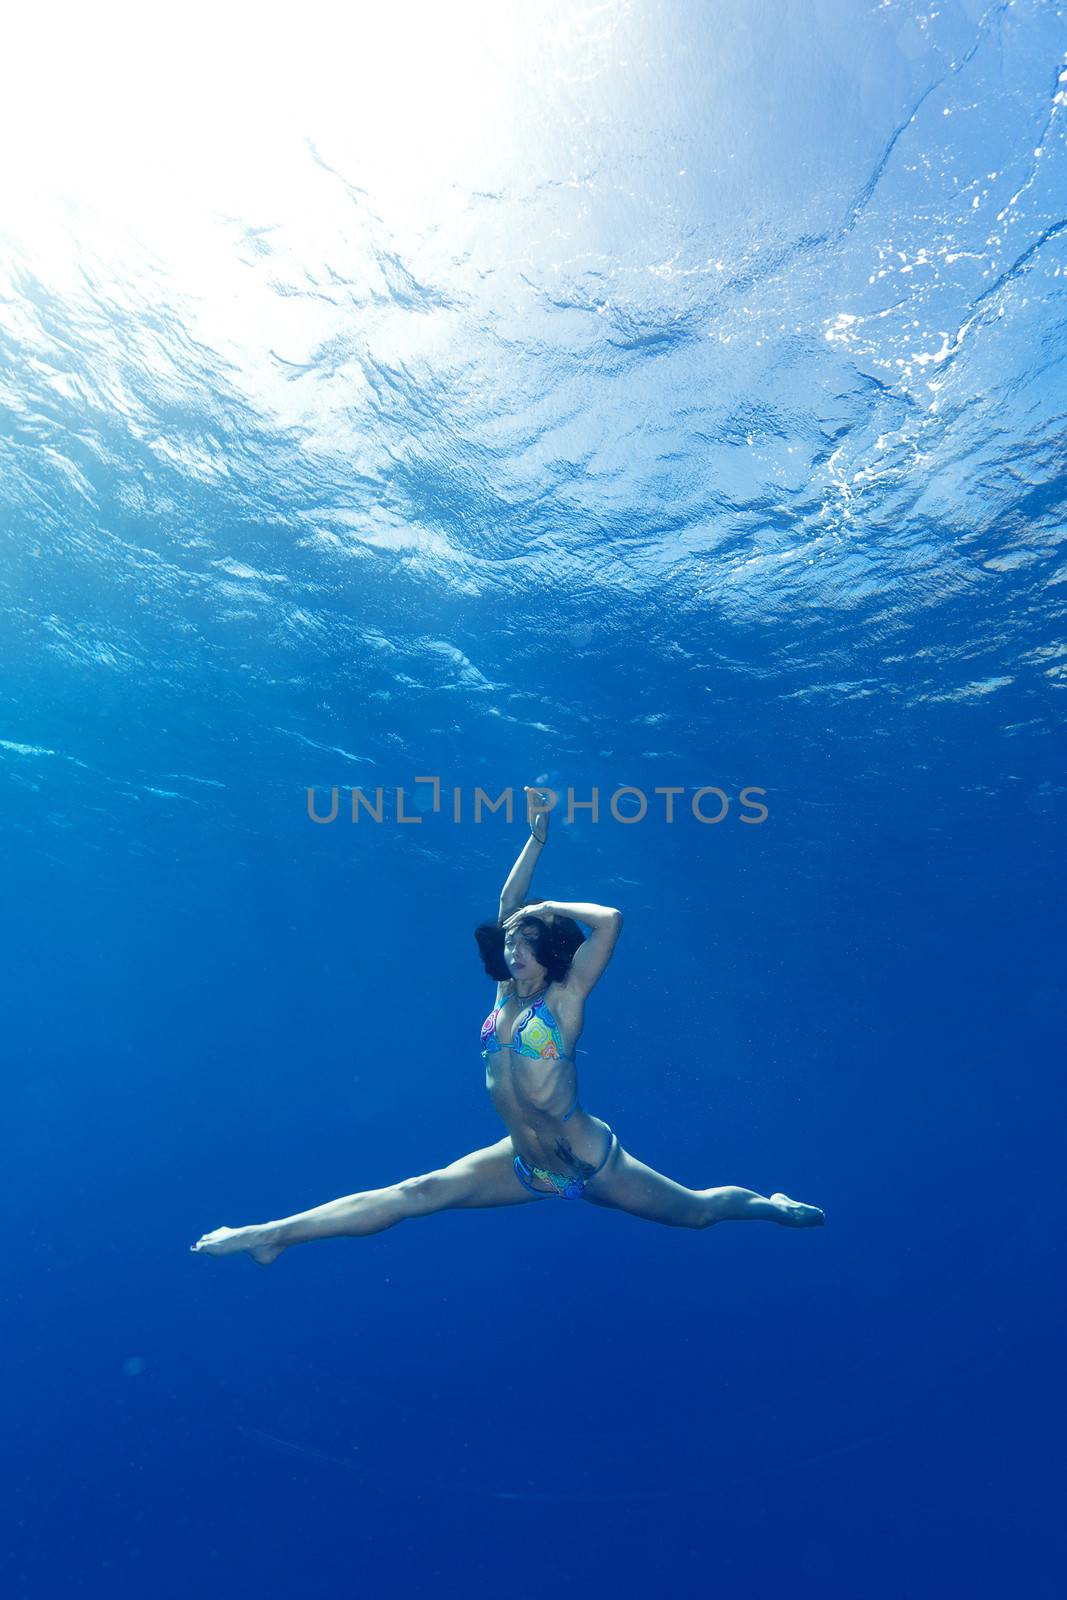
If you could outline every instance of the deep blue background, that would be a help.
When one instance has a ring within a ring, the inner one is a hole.
[[[516,169],[469,193],[464,219],[396,239],[351,184],[325,191],[341,244],[251,248],[258,211],[225,236],[251,287],[335,304],[339,343],[308,334],[309,431],[248,396],[137,254],[83,242],[83,287],[64,287],[28,216],[4,231],[1,780],[5,808],[4,1525],[5,1590],[20,1598],[572,1592],[868,1600],[1062,1593],[1063,1051],[1063,415],[1061,7],[1043,4],[850,7],[820,4],[562,8],[584,28],[562,45],[526,15],[535,106],[515,110]],[[532,892],[620,905],[624,935],[587,1012],[581,1097],[635,1155],[684,1182],[780,1189],[827,1209],[825,1231],[728,1226],[691,1234],[578,1204],[457,1213],[287,1253],[271,1270],[188,1254],[207,1228],[267,1219],[443,1164],[500,1136],[484,1086],[477,1031],[493,997],[472,941],[526,835],[521,816],[454,823],[415,797],[424,773],[472,794],[543,781],[601,797],[601,819],[555,817]],[[305,791],[360,783],[387,788],[385,823],[309,823]],[[735,800],[722,824],[664,823],[654,787],[720,784]],[[444,331],[443,342],[396,356],[378,313]],[[613,822],[606,801],[624,783],[650,795],[644,822]],[[577,219],[559,129],[586,146]],[[736,798],[745,783],[767,790],[768,821],[743,826]],[[311,150],[307,181],[333,181],[327,151]],[[423,819],[396,824],[396,786]]]

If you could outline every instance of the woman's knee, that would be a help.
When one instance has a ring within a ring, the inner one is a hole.
[[[395,1186],[405,1217],[425,1216],[462,1202],[463,1186],[456,1176],[441,1169],[406,1179]]]

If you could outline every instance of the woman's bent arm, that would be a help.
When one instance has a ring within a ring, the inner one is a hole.
[[[589,903],[567,903],[551,901],[550,905],[555,915],[568,917],[586,924],[595,931],[621,926],[623,914],[617,909]]]

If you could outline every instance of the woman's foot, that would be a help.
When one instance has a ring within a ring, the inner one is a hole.
[[[782,1225],[794,1227],[820,1226],[825,1224],[825,1214],[820,1208],[793,1200],[779,1192],[770,1196],[771,1203],[775,1206],[777,1214],[774,1219]]]
[[[204,1235],[190,1248],[193,1253],[203,1253],[221,1256],[244,1251],[250,1254],[253,1260],[262,1265],[270,1265],[286,1246],[271,1239],[271,1229],[263,1226],[247,1226],[239,1228],[222,1227]]]

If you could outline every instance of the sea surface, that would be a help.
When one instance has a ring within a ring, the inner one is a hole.
[[[623,1600],[1053,1600],[1063,1594],[1065,604],[1067,600],[1067,14],[1049,0],[621,0],[472,4],[96,7],[11,22],[0,125],[0,787],[3,811],[3,1592],[13,1600],[594,1595]],[[730,1183],[823,1206],[826,1228],[668,1228],[579,1202],[455,1212],[289,1251],[271,1268],[189,1253],[206,1230],[266,1220],[436,1168],[499,1138],[477,1036],[494,994],[473,942],[523,844],[523,785],[559,795],[531,895],[621,908],[622,938],[587,1007],[581,1098],[634,1156],[694,1188]]]

